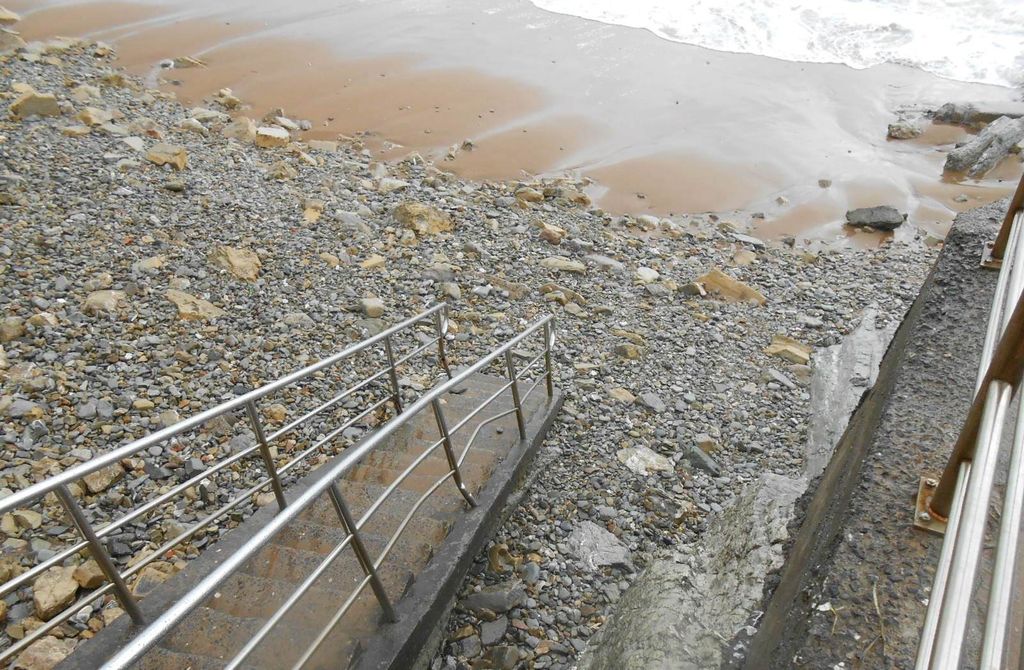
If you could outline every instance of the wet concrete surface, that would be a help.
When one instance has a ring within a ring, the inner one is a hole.
[[[1006,200],[959,215],[938,263],[887,352],[875,389],[866,395],[824,474],[801,502],[805,512],[796,520],[786,566],[768,585],[765,617],[745,652],[747,668],[912,668],[942,538],[913,528],[913,506],[920,476],[940,474],[971,402],[997,272],[978,267],[983,243],[993,238],[1008,206]],[[965,660],[976,654],[976,629],[965,649]]]

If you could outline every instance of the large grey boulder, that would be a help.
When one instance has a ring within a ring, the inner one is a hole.
[[[782,549],[795,500],[806,489],[807,481],[769,473],[763,475],[726,509],[708,532],[706,545],[691,557],[656,561],[643,571],[622,597],[612,617],[591,641],[579,660],[578,670],[684,670],[718,667],[722,660],[722,642],[742,626],[760,603],[766,576],[780,567],[783,560]]]
[[[1015,119],[1004,116],[993,121],[967,143],[951,151],[947,156],[944,169],[950,172],[966,173],[973,178],[981,178],[1013,150],[1014,146],[1024,138],[1024,117]]]
[[[846,213],[846,224],[853,227],[865,227],[888,231],[896,228],[904,223],[906,216],[893,207],[889,206],[876,206],[851,210]]]

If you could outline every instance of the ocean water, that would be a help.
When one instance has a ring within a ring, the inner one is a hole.
[[[1024,88],[1024,0],[532,0],[533,4],[545,10],[620,25],[647,29],[663,38],[722,51],[762,55],[790,61],[841,63],[860,69],[884,63],[908,65],[951,79]]]

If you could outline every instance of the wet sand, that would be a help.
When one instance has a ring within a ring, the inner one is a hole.
[[[264,2],[180,0],[172,5],[146,0],[136,3],[46,2],[19,0],[6,3],[25,18],[18,27],[28,39],[66,33],[110,41],[117,46],[121,64],[136,73],[149,73],[188,102],[198,102],[221,87],[230,87],[252,107],[246,114],[258,117],[276,106],[315,123],[309,137],[364,134],[383,158],[415,151],[436,158],[442,167],[471,178],[512,179],[570,171],[594,179],[590,194],[609,212],[672,215],[715,211],[765,237],[788,235],[873,245],[882,236],[846,233],[841,223],[848,208],[888,203],[910,213],[910,222],[896,236],[911,239],[918,230],[941,235],[957,211],[1006,196],[1021,172],[1020,161],[1008,160],[983,182],[955,183],[942,180],[944,154],[966,131],[936,125],[915,141],[891,141],[884,134],[897,109],[935,107],[947,101],[997,102],[1015,99],[1011,89],[950,81],[895,65],[857,71],[841,65],[792,63],[764,57],[725,53],[669,42],[641,30],[610,26],[538,10],[524,0],[499,0],[483,9],[469,0],[398,0],[386,4],[311,0],[291,6]],[[208,68],[158,70],[158,61],[181,56],[201,57]],[[470,139],[475,148],[444,160],[450,148]],[[818,186],[819,178],[833,181],[827,190]]]

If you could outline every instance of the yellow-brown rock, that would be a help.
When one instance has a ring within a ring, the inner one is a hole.
[[[147,160],[159,166],[169,164],[179,171],[184,170],[187,166],[187,152],[183,146],[163,143],[158,143],[151,148],[146,154]]]
[[[448,214],[428,205],[412,201],[399,204],[392,212],[392,216],[399,224],[420,236],[437,234],[443,232],[448,232],[454,230],[454,223]]]
[[[706,293],[725,302],[747,302],[763,306],[767,300],[764,295],[755,289],[741,282],[715,268],[695,281],[703,287]]]

